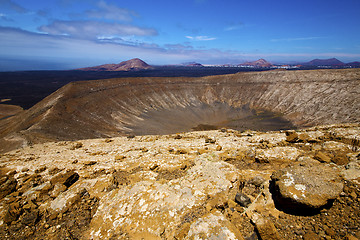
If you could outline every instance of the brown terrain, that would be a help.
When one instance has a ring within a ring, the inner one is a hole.
[[[197,78],[139,78],[113,79],[72,83],[65,86],[31,108],[0,121],[0,170],[0,239],[283,239],[360,239],[360,102],[360,70],[317,70],[313,71],[269,71]]]
[[[6,117],[9,117],[17,114],[23,111],[23,107],[22,109],[20,106],[5,104],[0,104],[0,120]]]

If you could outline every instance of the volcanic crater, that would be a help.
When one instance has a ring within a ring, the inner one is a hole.
[[[358,99],[360,91],[360,70],[344,70],[294,71],[269,71],[197,78],[125,78],[71,83],[58,90],[28,110],[16,109],[0,121],[0,175],[0,239],[234,239],[245,240],[268,239],[360,239],[360,142],[360,105]],[[299,128],[295,130],[260,132],[290,128]]]
[[[192,78],[179,77],[175,78],[124,78],[77,82],[70,83],[55,92],[28,110],[17,115],[0,121],[1,153],[28,144],[61,140],[73,140],[130,135],[169,134],[197,130],[205,130],[223,128],[242,130],[250,129],[263,131],[289,129],[325,124],[357,122],[360,118],[360,104],[358,100],[360,93],[360,70],[344,70],[284,71],[248,72],[227,75]]]

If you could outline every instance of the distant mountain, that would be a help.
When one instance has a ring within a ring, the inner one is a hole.
[[[329,59],[315,59],[309,62],[304,63],[301,65],[310,66],[344,66],[345,64],[337,59],[336,58],[333,58]]]
[[[88,71],[135,71],[148,69],[152,69],[153,67],[149,65],[145,62],[139,58],[135,58],[127,61],[124,61],[118,64],[106,64],[98,66],[83,68],[77,70]]]
[[[180,64],[183,66],[192,67],[203,67],[203,65],[199,63],[195,62],[188,62]]]
[[[351,62],[346,64],[346,66],[350,67],[359,68],[360,68],[360,62],[356,61],[355,62]]]
[[[267,68],[272,66],[272,64],[268,62],[264,59],[259,59],[259,60],[251,62],[246,62],[238,65],[241,66],[250,66],[262,68]]]

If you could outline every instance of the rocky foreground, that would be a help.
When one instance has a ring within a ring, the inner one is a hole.
[[[360,124],[354,124],[315,127],[303,130],[282,132],[262,132],[248,131],[242,132],[226,129],[159,136],[135,136],[90,140],[53,142],[34,145],[0,155],[0,239],[249,239],[360,239]]]

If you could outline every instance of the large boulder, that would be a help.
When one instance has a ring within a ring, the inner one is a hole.
[[[343,189],[343,185],[339,173],[332,168],[325,165],[317,164],[309,165],[301,166],[301,165],[290,167],[274,172],[271,177],[275,202],[279,208],[286,210],[298,211],[309,210],[317,210],[322,208],[325,206],[338,196],[339,196]]]
[[[99,206],[95,215],[91,222],[88,239],[97,239],[122,238],[116,234],[122,233],[135,239],[161,239],[160,236],[164,237],[168,239],[173,239],[178,230],[182,228],[182,234],[178,234],[186,236],[189,230],[194,237],[202,233],[199,227],[204,225],[209,226],[215,222],[219,223],[213,233],[221,228],[219,224],[225,221],[227,226],[231,224],[223,219],[225,218],[216,214],[212,215],[208,215],[201,220],[197,224],[189,226],[192,221],[193,216],[200,216],[205,215],[198,213],[199,209],[203,209],[208,199],[220,194],[229,195],[230,190],[238,188],[238,171],[232,166],[224,162],[215,162],[202,159],[198,159],[193,167],[188,170],[185,176],[175,179],[169,181],[143,180],[131,185],[120,185],[101,198]],[[222,236],[221,231],[217,232]]]

